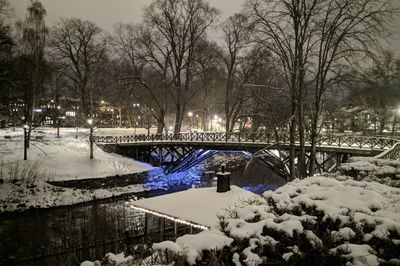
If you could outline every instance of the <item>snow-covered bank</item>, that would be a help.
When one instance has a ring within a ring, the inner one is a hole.
[[[194,235],[186,235],[179,238],[174,242],[166,241],[153,245],[152,264],[143,264],[150,259],[131,259],[119,265],[167,265],[183,258],[188,264],[215,265],[258,265],[262,264],[341,265],[400,265],[400,189],[373,182],[357,181],[345,176],[316,176],[301,180],[296,180],[274,191],[268,191],[261,197],[240,201],[230,208],[217,226]],[[170,259],[159,254],[171,254]]]
[[[135,161],[116,154],[108,153],[95,146],[94,149],[94,160],[89,160],[89,146],[87,138],[75,138],[66,136],[61,138],[55,138],[54,136],[46,135],[40,140],[33,140],[28,151],[28,161],[37,163],[42,174],[40,177],[43,180],[57,181],[64,180],[92,178],[99,178],[118,175],[124,175],[146,171],[152,169],[150,165]],[[11,168],[17,163],[23,166],[28,162],[23,160],[23,141],[22,137],[17,137],[12,139],[0,139],[0,152],[1,156],[0,163],[3,173],[3,179],[7,179]]]
[[[0,130],[0,212],[22,211],[31,208],[44,208],[69,205],[126,194],[144,191],[143,185],[133,185],[117,188],[90,190],[62,188],[50,185],[46,181],[76,180],[128,175],[153,169],[152,166],[115,154],[106,152],[95,146],[93,160],[89,160],[89,149],[88,136],[80,136],[77,140],[71,135],[66,134],[58,138],[48,132],[44,131],[34,133],[28,151],[28,161],[23,161],[23,138],[21,131]],[[10,140],[5,136],[13,136]],[[37,140],[37,135],[42,137]]]
[[[23,181],[7,182],[0,185],[0,213],[7,212],[24,211],[33,208],[46,208],[62,206],[67,206],[99,199],[104,199],[122,195],[141,192],[146,190],[141,184],[137,185],[132,185],[124,187],[120,187],[104,189],[90,190],[65,188],[57,187],[49,184],[43,181],[39,180],[33,184],[24,180]]]
[[[378,265],[384,263],[395,265],[400,264],[400,189],[373,182],[357,181],[345,176],[316,176],[301,180],[296,180],[274,191],[267,191],[263,196],[234,204],[226,216],[221,218],[219,226],[195,235],[186,235],[177,239],[176,242],[167,241],[152,245],[155,256],[161,252],[171,252],[192,265],[198,263],[210,265],[217,262],[228,265],[292,264],[315,265],[323,264],[336,265]]]

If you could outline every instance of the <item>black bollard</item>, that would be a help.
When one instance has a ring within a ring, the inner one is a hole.
[[[230,177],[231,173],[230,172],[226,172],[226,165],[224,164],[222,165],[221,166],[221,171],[217,173],[217,191],[218,193],[222,193],[226,192],[230,190]]]

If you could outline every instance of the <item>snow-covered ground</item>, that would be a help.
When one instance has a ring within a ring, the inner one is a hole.
[[[400,239],[400,189],[372,182],[360,182],[344,176],[330,177],[317,176],[301,180],[296,180],[274,191],[266,192],[263,197],[241,205],[237,204],[233,207],[231,214],[225,217],[220,224],[221,228],[217,228],[194,235],[187,235],[179,238],[175,242],[164,242],[153,245],[154,249],[166,249],[185,255],[189,264],[193,264],[202,259],[202,250],[221,250],[225,246],[237,251],[231,255],[231,263],[238,265],[256,265],[268,263],[290,263],[306,262],[318,264],[323,259],[328,259],[339,264],[362,265],[378,265],[386,261],[399,263]],[[319,259],[309,254],[320,254]]]
[[[265,192],[263,196],[239,201],[231,207],[224,217],[220,219],[219,225],[194,235],[186,235],[179,238],[174,242],[166,241],[153,245],[152,261],[156,263],[160,253],[172,253],[180,258],[184,258],[188,264],[193,265],[201,261],[202,265],[212,265],[217,262],[226,265],[296,264],[309,265],[327,264],[331,265],[379,265],[383,263],[390,265],[400,265],[400,189],[375,182],[357,181],[347,176],[316,176],[291,182],[274,191]],[[147,258],[143,261],[130,259],[118,265],[156,265],[146,264]],[[174,262],[170,260],[165,262],[165,255],[162,266]]]
[[[225,208],[235,204],[238,200],[255,197],[258,195],[235,186],[231,186],[231,190],[224,193],[216,193],[216,187],[214,187],[191,189],[184,191],[136,201],[132,201],[130,205],[135,208],[141,208],[146,210],[173,217],[207,227],[212,227],[218,225],[218,215],[222,215]]]
[[[28,150],[28,161],[30,163],[35,162],[37,165],[41,174],[39,179],[54,181],[79,179],[96,178],[129,174],[146,171],[152,169],[150,165],[132,160],[119,155],[105,152],[94,144],[94,159],[89,160],[89,145],[87,137],[81,136],[77,139],[69,135],[65,135],[60,138],[54,136],[46,133],[41,140],[33,139]],[[16,165],[23,166],[27,163],[27,161],[23,161],[23,139],[22,135],[15,133],[13,139],[5,139],[0,137],[0,163],[3,173],[3,179],[8,180],[12,175],[8,174]],[[6,135],[4,131],[2,135]]]
[[[74,130],[62,130],[61,138],[56,138],[54,129],[43,130],[39,129],[32,134],[32,139],[28,153],[28,161],[23,161],[23,130],[0,130],[0,178],[2,182],[0,186],[0,212],[9,211],[19,211],[31,208],[43,208],[58,206],[70,205],[95,199],[107,198],[118,195],[137,192],[145,190],[142,185],[135,185],[117,188],[94,190],[78,190],[56,187],[45,182],[48,181],[75,180],[93,178],[101,178],[120,175],[126,175],[151,170],[150,165],[132,160],[119,155],[105,152],[94,145],[94,160],[89,160],[89,148],[88,137],[83,131],[76,140],[74,136]],[[40,135],[43,139],[35,139]],[[5,136],[13,136],[6,140]]]
[[[32,208],[46,208],[60,206],[66,206],[98,199],[104,199],[122,195],[145,191],[146,189],[141,184],[122,187],[92,190],[64,188],[51,185],[43,181],[39,180],[33,184],[23,181],[18,181],[13,183],[7,182],[0,185],[0,213],[5,212],[23,211]]]

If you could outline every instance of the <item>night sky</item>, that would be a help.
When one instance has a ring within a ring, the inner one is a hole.
[[[142,18],[142,12],[143,8],[151,3],[151,0],[41,0],[45,7],[48,14],[46,20],[47,26],[51,26],[62,18],[78,17],[96,22],[102,28],[108,31],[112,31],[113,25],[118,22],[123,22],[140,23]],[[240,11],[245,0],[208,0],[212,5],[222,11],[222,15],[220,21],[233,14]],[[390,43],[383,45],[395,51],[400,55],[400,15],[398,14],[393,24],[396,33]],[[17,17],[24,17],[29,0],[11,0],[11,5],[15,8]],[[393,0],[396,7],[400,8],[400,0]],[[212,33],[212,35],[218,36],[218,34]]]

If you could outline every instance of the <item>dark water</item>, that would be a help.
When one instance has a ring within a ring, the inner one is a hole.
[[[43,210],[32,210],[21,213],[0,215],[0,265],[77,265],[84,260],[93,260],[100,259],[108,252],[118,253],[124,251],[127,243],[136,244],[145,243],[144,230],[145,219],[143,213],[129,208],[126,204],[129,199],[121,199],[123,200],[96,202],[74,206]],[[273,189],[282,185],[283,180],[256,163],[251,163],[232,167],[228,170],[232,173],[231,184],[236,185],[259,194],[267,189]],[[159,168],[150,172],[146,180],[146,186],[157,191],[163,189],[167,192],[172,189],[177,190],[186,189],[193,186],[212,186],[216,183],[202,182],[203,172],[217,169],[212,167],[206,169],[194,168],[182,173],[164,176]],[[155,196],[149,193],[148,197]]]

